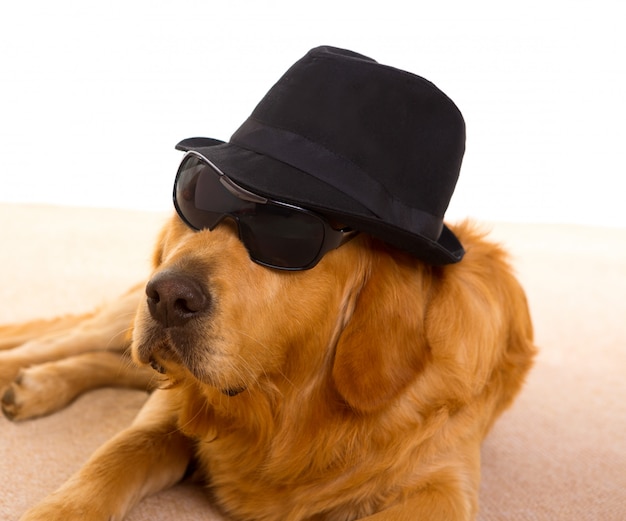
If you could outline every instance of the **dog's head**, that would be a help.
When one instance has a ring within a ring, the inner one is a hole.
[[[165,374],[170,385],[191,384],[203,394],[236,400],[238,394],[272,389],[280,393],[313,388],[331,389],[336,401],[360,413],[379,411],[411,385],[413,399],[431,408],[443,403],[460,404],[480,394],[488,384],[511,388],[502,403],[508,402],[521,384],[532,350],[532,330],[523,292],[507,268],[504,252],[464,225],[455,229],[469,246],[466,260],[456,265],[435,268],[363,234],[325,256],[314,269],[292,272],[266,268],[252,262],[234,227],[224,222],[212,231],[193,231],[175,217],[163,230],[154,259],[155,270],[146,290],[146,301],[140,305],[135,322],[133,352],[136,359]],[[507,381],[490,381],[506,371]]]

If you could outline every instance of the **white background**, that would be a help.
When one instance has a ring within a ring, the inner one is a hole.
[[[468,215],[487,220],[579,223],[626,227],[624,196],[626,132],[626,19],[620,1],[594,0],[504,2],[456,1],[297,2],[293,0],[235,1],[135,1],[37,0],[3,3],[0,12],[0,201],[25,202],[162,210],[171,208],[171,184],[181,155],[172,148],[182,138],[199,135],[227,140],[280,75],[309,49],[322,43],[347,48],[432,80],[457,103],[467,120],[467,150],[458,186],[447,215],[453,220]]]

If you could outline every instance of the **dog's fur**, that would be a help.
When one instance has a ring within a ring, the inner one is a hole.
[[[141,498],[178,482],[193,467],[227,517],[237,520],[470,520],[476,516],[480,468],[480,444],[493,422],[519,391],[535,351],[525,295],[508,267],[504,250],[490,243],[467,222],[453,228],[468,252],[460,263],[441,267],[429,266],[364,234],[329,254],[312,270],[291,273],[264,268],[252,262],[233,228],[225,222],[212,231],[193,232],[175,217],[163,229],[154,258],[152,281],[185,279],[207,298],[202,311],[168,328],[152,314],[142,285],[92,315],[1,328],[0,385],[8,386],[3,398],[3,412],[15,420],[50,413],[89,388],[104,385],[123,385],[155,389],[133,424],[99,449],[82,469],[60,489],[24,515],[23,520],[120,520]],[[132,338],[124,335],[136,307]],[[122,353],[130,346],[137,368]]]

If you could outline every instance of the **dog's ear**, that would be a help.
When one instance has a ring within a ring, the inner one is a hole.
[[[432,397],[446,397],[456,403],[465,403],[481,393],[489,392],[499,408],[505,407],[518,391],[529,368],[535,351],[532,326],[525,294],[509,267],[506,253],[498,246],[482,240],[482,234],[472,231],[466,226],[457,230],[468,246],[466,255],[462,262],[447,267],[439,276],[428,306],[424,327],[434,374],[430,377],[431,386],[428,390]]]
[[[423,329],[426,288],[420,287],[425,280],[421,273],[416,273],[414,262],[412,269],[388,256],[381,256],[371,268],[363,287],[358,294],[352,315],[338,340],[333,368],[333,378],[336,389],[347,403],[354,409],[363,412],[375,412],[395,397],[412,381],[418,376],[424,365],[427,355],[426,343]]]

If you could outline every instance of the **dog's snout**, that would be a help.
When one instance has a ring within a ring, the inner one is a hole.
[[[147,303],[151,316],[165,327],[183,326],[190,320],[208,310],[210,305],[210,298],[199,283],[188,275],[169,272],[162,272],[151,279],[146,286]]]

